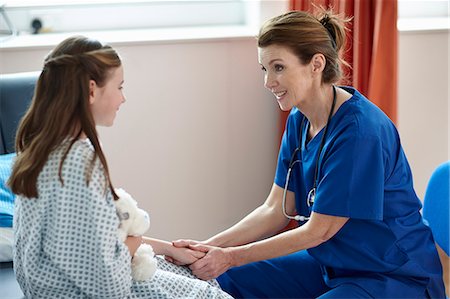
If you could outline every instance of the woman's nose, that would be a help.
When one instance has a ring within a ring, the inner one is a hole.
[[[276,85],[276,80],[274,80],[273,76],[272,76],[268,74],[266,74],[264,80],[264,84],[265,88],[269,89],[269,90],[273,89]]]

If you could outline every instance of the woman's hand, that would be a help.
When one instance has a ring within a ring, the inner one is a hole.
[[[142,243],[142,236],[128,236],[126,240],[124,242],[126,246],[127,246],[131,256],[133,257],[135,253],[139,247]]]
[[[208,280],[216,278],[226,271],[231,267],[234,266],[234,260],[232,254],[232,248],[223,248],[211,246],[200,244],[190,245],[191,249],[202,252],[207,255],[195,262],[189,266],[195,276],[203,280]]]

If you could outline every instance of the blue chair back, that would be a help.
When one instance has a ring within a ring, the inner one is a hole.
[[[25,113],[32,99],[36,82],[40,73],[41,72],[23,72],[25,73],[3,74],[0,75],[0,154],[5,154],[15,152],[15,138],[17,127],[22,117]]]
[[[450,275],[449,246],[449,221],[450,217],[449,213],[450,193],[450,161],[449,161],[438,166],[433,173],[428,184],[425,195],[423,209],[423,217],[429,225],[432,231],[435,241],[438,245],[438,249],[443,269],[443,276],[447,298],[450,298]]]
[[[450,161],[447,161],[436,168],[430,179],[426,190],[423,209],[423,217],[429,224],[436,242],[446,253],[448,256],[450,251],[449,244],[449,221],[450,217],[449,213],[450,191],[449,193],[450,185]]]

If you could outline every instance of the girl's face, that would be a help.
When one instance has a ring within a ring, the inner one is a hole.
[[[121,104],[125,102],[125,98],[123,94],[124,75],[123,68],[124,67],[120,66],[112,70],[106,82],[105,86],[99,87],[92,79],[90,82],[91,93],[90,98],[91,110],[96,125],[105,126],[112,126],[114,122],[117,112]]]
[[[311,93],[313,87],[314,75],[312,71],[311,63],[303,65],[297,56],[287,47],[274,44],[263,48],[258,48],[259,62],[265,74],[264,79],[264,86],[275,95],[281,110],[288,111],[294,106],[298,106],[301,102],[306,100]]]

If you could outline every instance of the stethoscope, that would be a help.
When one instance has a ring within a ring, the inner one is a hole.
[[[302,121],[300,126],[299,139],[298,147],[293,152],[290,160],[285,183],[283,194],[282,203],[282,209],[284,216],[290,219],[298,221],[306,221],[310,219],[310,216],[298,215],[292,216],[287,214],[285,205],[286,203],[286,197],[287,189],[291,173],[293,168],[296,163],[302,162],[302,138],[305,119],[307,117],[303,116]],[[324,130],[321,140],[320,146],[317,154],[314,175],[314,179],[313,188],[308,192],[306,202],[309,208],[313,205],[315,198],[317,186],[317,178],[318,174],[319,162],[320,155],[324,146],[326,135],[328,130],[328,126],[332,117],[332,116],[336,101],[336,89],[333,84],[333,100],[330,112]],[[295,159],[299,151],[301,155],[301,159]]]

